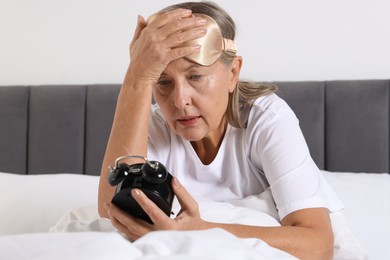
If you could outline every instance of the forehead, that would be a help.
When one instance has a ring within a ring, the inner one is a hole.
[[[162,75],[177,73],[184,73],[193,70],[197,70],[205,72],[217,72],[220,68],[222,64],[218,61],[212,65],[210,66],[203,66],[193,62],[185,58],[180,58],[169,63],[163,72]]]

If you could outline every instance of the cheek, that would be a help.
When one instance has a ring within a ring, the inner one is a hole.
[[[153,93],[153,97],[155,102],[159,107],[161,111],[165,118],[169,119],[171,113],[169,112],[170,106],[169,107],[170,102],[168,98],[164,97],[163,97],[157,93]]]
[[[160,93],[155,85],[153,88],[153,93],[152,91],[154,101],[158,104],[160,108],[165,107],[169,102],[169,93]]]
[[[165,100],[167,99],[159,100],[157,97],[156,102],[158,105],[165,118],[169,118],[171,114],[170,111],[169,101]]]
[[[212,104],[216,105],[221,106],[227,105],[229,94],[230,92],[228,83],[225,76],[224,78],[223,74],[222,76],[211,76],[209,80],[209,86],[210,86],[209,90],[213,90],[208,92],[209,99],[211,103]]]

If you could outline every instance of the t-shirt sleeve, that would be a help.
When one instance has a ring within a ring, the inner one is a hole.
[[[287,105],[280,101],[278,106],[264,110],[254,111],[254,117],[258,119],[251,125],[252,139],[252,145],[250,154],[250,158],[259,168],[269,183],[272,194],[277,207],[280,220],[290,213],[300,209],[309,208],[324,207],[329,209],[333,208],[332,201],[337,201],[337,199],[323,177],[320,171],[312,159],[308,148],[299,125],[299,122],[292,110]]]

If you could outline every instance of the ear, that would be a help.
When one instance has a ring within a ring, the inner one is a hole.
[[[232,93],[236,87],[239,80],[240,73],[242,65],[243,60],[241,56],[236,56],[232,62],[230,69],[230,72],[231,76],[230,81],[231,83],[229,88],[229,92]]]

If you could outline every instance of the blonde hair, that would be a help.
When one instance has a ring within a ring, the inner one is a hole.
[[[249,111],[253,103],[253,101],[259,97],[274,93],[277,89],[277,85],[268,85],[260,83],[256,83],[243,81],[238,81],[235,90],[229,95],[229,99],[228,106],[226,112],[228,123],[234,127],[239,128],[246,128],[247,119]]]
[[[248,113],[253,102],[256,98],[273,93],[277,90],[277,86],[273,85],[242,81],[238,81],[235,89],[229,96],[228,106],[226,112],[226,116],[229,124],[237,128],[246,128],[246,124]],[[185,2],[166,7],[160,12],[163,12],[180,8],[190,9],[194,13],[199,13],[207,15],[213,18],[220,27],[223,38],[234,40],[235,39],[236,31],[235,23],[228,13],[216,4],[212,2]],[[219,60],[227,66],[230,66],[236,55],[233,53],[223,52]]]

